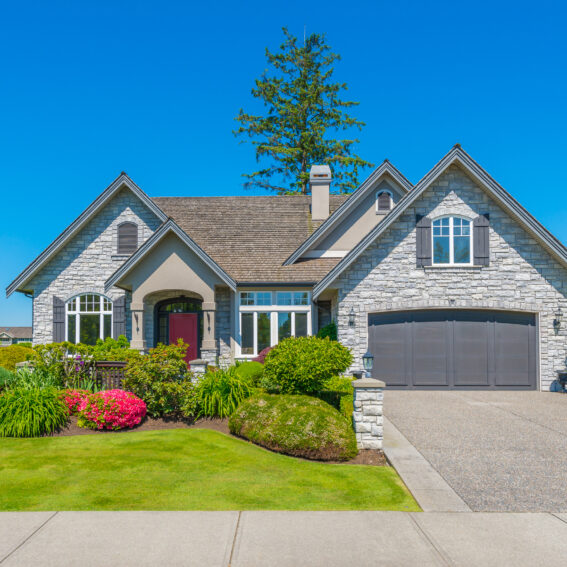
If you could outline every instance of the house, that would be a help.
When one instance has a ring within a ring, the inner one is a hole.
[[[32,327],[0,327],[0,347],[21,343],[32,343]]]
[[[188,360],[199,358],[225,365],[235,358],[247,359],[286,337],[314,334],[333,318],[337,323],[339,340],[353,350],[353,370],[361,368],[362,356],[368,348],[375,358],[373,374],[395,388],[549,389],[558,371],[564,370],[567,348],[562,312],[567,310],[567,250],[457,144],[414,186],[386,160],[350,195],[330,195],[331,171],[327,166],[314,166],[311,171],[312,196],[148,197],[124,172],[68,228],[7,287],[7,295],[17,292],[33,295],[33,343],[64,341],[92,343],[98,338],[125,334],[140,351],[181,338],[189,344]]]

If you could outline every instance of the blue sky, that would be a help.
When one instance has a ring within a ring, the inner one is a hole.
[[[0,283],[3,289],[124,169],[150,196],[243,194],[241,174],[254,170],[254,150],[233,137],[234,117],[240,108],[258,110],[249,91],[265,67],[264,47],[276,48],[282,41],[281,26],[296,34],[325,32],[329,43],[342,57],[334,76],[349,85],[348,97],[360,102],[355,115],[367,123],[356,149],[360,156],[377,164],[387,157],[414,183],[457,141],[557,237],[567,242],[567,139],[566,6],[560,2],[411,2],[407,1],[341,2],[279,2],[0,2],[0,187],[2,203]],[[31,325],[31,301],[17,294],[6,301],[0,293],[0,325]]]

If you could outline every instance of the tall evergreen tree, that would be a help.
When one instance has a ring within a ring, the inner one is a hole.
[[[248,114],[241,109],[236,119],[241,126],[233,132],[237,135],[247,135],[255,148],[257,162],[268,161],[266,166],[250,174],[243,174],[247,179],[245,186],[262,188],[280,193],[309,193],[309,171],[312,164],[329,164],[333,171],[334,187],[343,193],[352,191],[357,186],[359,169],[372,165],[351,152],[358,139],[337,139],[330,137],[340,131],[354,128],[361,129],[364,123],[350,116],[347,111],[358,102],[341,100],[341,92],[347,89],[346,83],[332,82],[333,63],[340,59],[339,55],[331,52],[324,35],[314,34],[307,37],[303,45],[284,27],[285,40],[278,52],[273,53],[266,49],[266,57],[274,73],[269,75],[267,69],[256,82],[251,95],[263,101],[267,111],[263,116]]]

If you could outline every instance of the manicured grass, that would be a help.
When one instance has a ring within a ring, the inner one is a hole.
[[[259,510],[394,510],[415,511],[419,508],[392,468],[354,465],[338,465],[304,461],[272,453],[256,446],[214,431],[201,429],[178,429],[172,430],[50,438],[22,439],[0,439],[0,510]]]

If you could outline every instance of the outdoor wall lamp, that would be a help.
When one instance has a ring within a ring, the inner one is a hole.
[[[369,377],[373,368],[373,364],[374,356],[369,352],[371,351],[367,351],[363,356],[362,359],[363,363],[363,367],[366,373],[366,376]]]
[[[348,322],[349,322],[349,326],[353,327],[355,325],[355,321],[356,315],[353,307],[351,307],[351,309],[349,313],[349,317]]]
[[[553,322],[554,329],[557,335],[561,327],[562,317],[563,319],[563,313],[561,307],[559,307],[555,314],[555,318]]]

